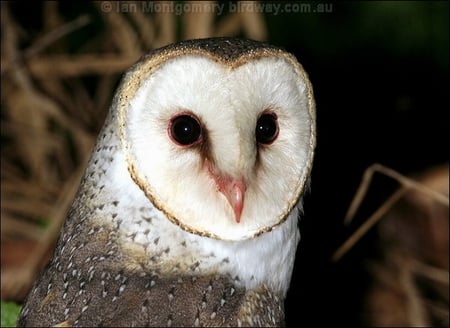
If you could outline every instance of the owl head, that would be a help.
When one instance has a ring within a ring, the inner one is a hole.
[[[234,241],[249,239],[271,230],[284,221],[299,202],[310,174],[315,144],[315,106],[312,88],[307,75],[294,56],[280,49],[260,42],[230,38],[211,38],[181,42],[149,53],[130,69],[119,88],[113,109],[118,118],[121,144],[131,178],[142,189],[148,200],[172,222],[188,232],[217,239]]]

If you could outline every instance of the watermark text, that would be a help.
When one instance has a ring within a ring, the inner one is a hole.
[[[309,2],[261,2],[249,1],[227,2],[227,3],[215,1],[180,2],[164,1],[145,1],[139,2],[117,1],[103,1],[100,5],[102,12],[132,13],[138,12],[151,13],[169,13],[177,15],[181,15],[187,13],[212,13],[219,15],[226,13],[260,13],[272,15],[301,13],[304,14],[310,14],[314,13],[318,14],[333,13],[333,3]]]

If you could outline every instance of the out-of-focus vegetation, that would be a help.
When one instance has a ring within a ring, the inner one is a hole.
[[[20,306],[13,302],[7,302],[1,301],[1,327],[14,327],[16,326],[16,322],[21,308]]]

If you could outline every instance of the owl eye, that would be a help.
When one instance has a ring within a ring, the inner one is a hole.
[[[261,115],[257,121],[255,132],[256,140],[259,144],[263,144],[267,145],[270,144],[277,138],[279,130],[277,120],[277,116],[273,113],[265,114]]]
[[[195,117],[189,114],[182,114],[176,116],[172,118],[169,124],[168,130],[170,138],[178,145],[186,146],[190,146],[201,142],[202,130],[199,120]]]

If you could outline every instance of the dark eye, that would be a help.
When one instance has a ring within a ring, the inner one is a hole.
[[[264,114],[260,116],[257,122],[255,131],[256,141],[261,144],[270,144],[277,138],[279,130],[277,120],[277,116],[272,113],[270,114]]]
[[[171,138],[175,143],[184,146],[189,146],[200,142],[201,140],[202,131],[201,126],[198,119],[191,115],[186,114],[182,114],[172,118],[169,124],[168,131]]]

